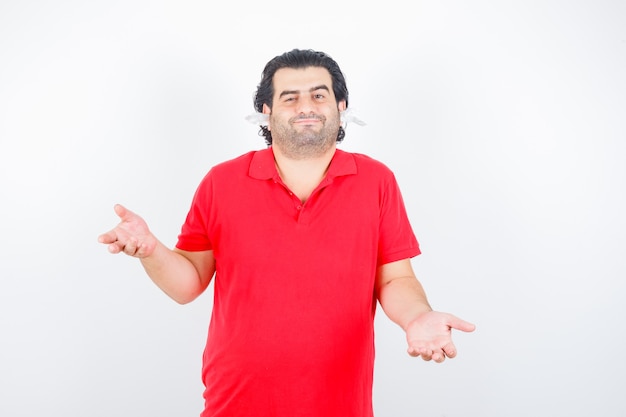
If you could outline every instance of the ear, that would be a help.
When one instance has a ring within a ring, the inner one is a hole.
[[[268,115],[272,114],[271,113],[271,109],[268,105],[264,103],[262,109],[262,113]],[[268,117],[267,125],[267,129],[271,131],[271,125]]]
[[[341,112],[346,110],[346,101],[344,100],[342,100],[338,102],[338,110]]]

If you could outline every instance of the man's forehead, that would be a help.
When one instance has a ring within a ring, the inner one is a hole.
[[[324,85],[331,89],[332,83],[332,79],[327,69],[323,67],[308,67],[304,68],[282,68],[276,71],[273,78],[274,92],[280,94],[281,91],[289,90],[298,91],[307,91],[311,88]]]

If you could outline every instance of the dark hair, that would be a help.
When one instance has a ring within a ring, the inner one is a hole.
[[[346,84],[345,78],[338,65],[331,57],[323,52],[307,50],[294,49],[281,55],[275,57],[267,63],[262,73],[262,77],[255,94],[254,99],[254,107],[257,112],[263,112],[263,104],[267,104],[271,109],[273,102],[274,89],[273,86],[273,78],[276,71],[282,68],[291,68],[298,69],[310,67],[322,67],[328,70],[331,76],[333,90],[337,103],[344,100],[347,108],[348,104],[348,90]],[[259,133],[260,136],[264,136],[267,144],[271,146],[272,140],[271,133],[267,126],[261,126]],[[345,136],[344,128],[340,126],[337,139],[337,142],[341,142]]]

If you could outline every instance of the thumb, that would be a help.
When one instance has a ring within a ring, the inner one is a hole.
[[[470,332],[474,331],[476,327],[475,325],[471,323],[454,316],[450,316],[450,319],[448,323],[449,326],[454,329],[466,332]]]
[[[114,207],[114,210],[118,217],[123,221],[127,221],[131,220],[134,216],[135,214],[120,204],[116,204]]]

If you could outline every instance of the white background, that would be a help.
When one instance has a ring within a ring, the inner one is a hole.
[[[253,111],[252,97],[266,61],[294,47],[323,50],[337,60],[347,77],[351,106],[368,126],[349,125],[342,149],[364,152],[386,163],[396,172],[423,254],[413,262],[434,306],[478,324],[474,334],[455,334],[460,357],[440,365],[408,357],[402,332],[378,311],[374,402],[377,417],[430,416],[625,416],[625,308],[626,72],[626,4],[622,1],[388,1],[369,5],[365,2],[260,2],[215,4],[199,1],[64,1],[2,1],[0,10],[0,416],[197,416],[202,409],[200,363],[211,307],[211,290],[186,307],[175,304],[148,280],[136,259],[110,255],[95,237],[118,223],[111,207],[119,201],[142,215],[165,244],[173,246],[198,182],[211,165],[265,145],[256,128],[243,119]]]

